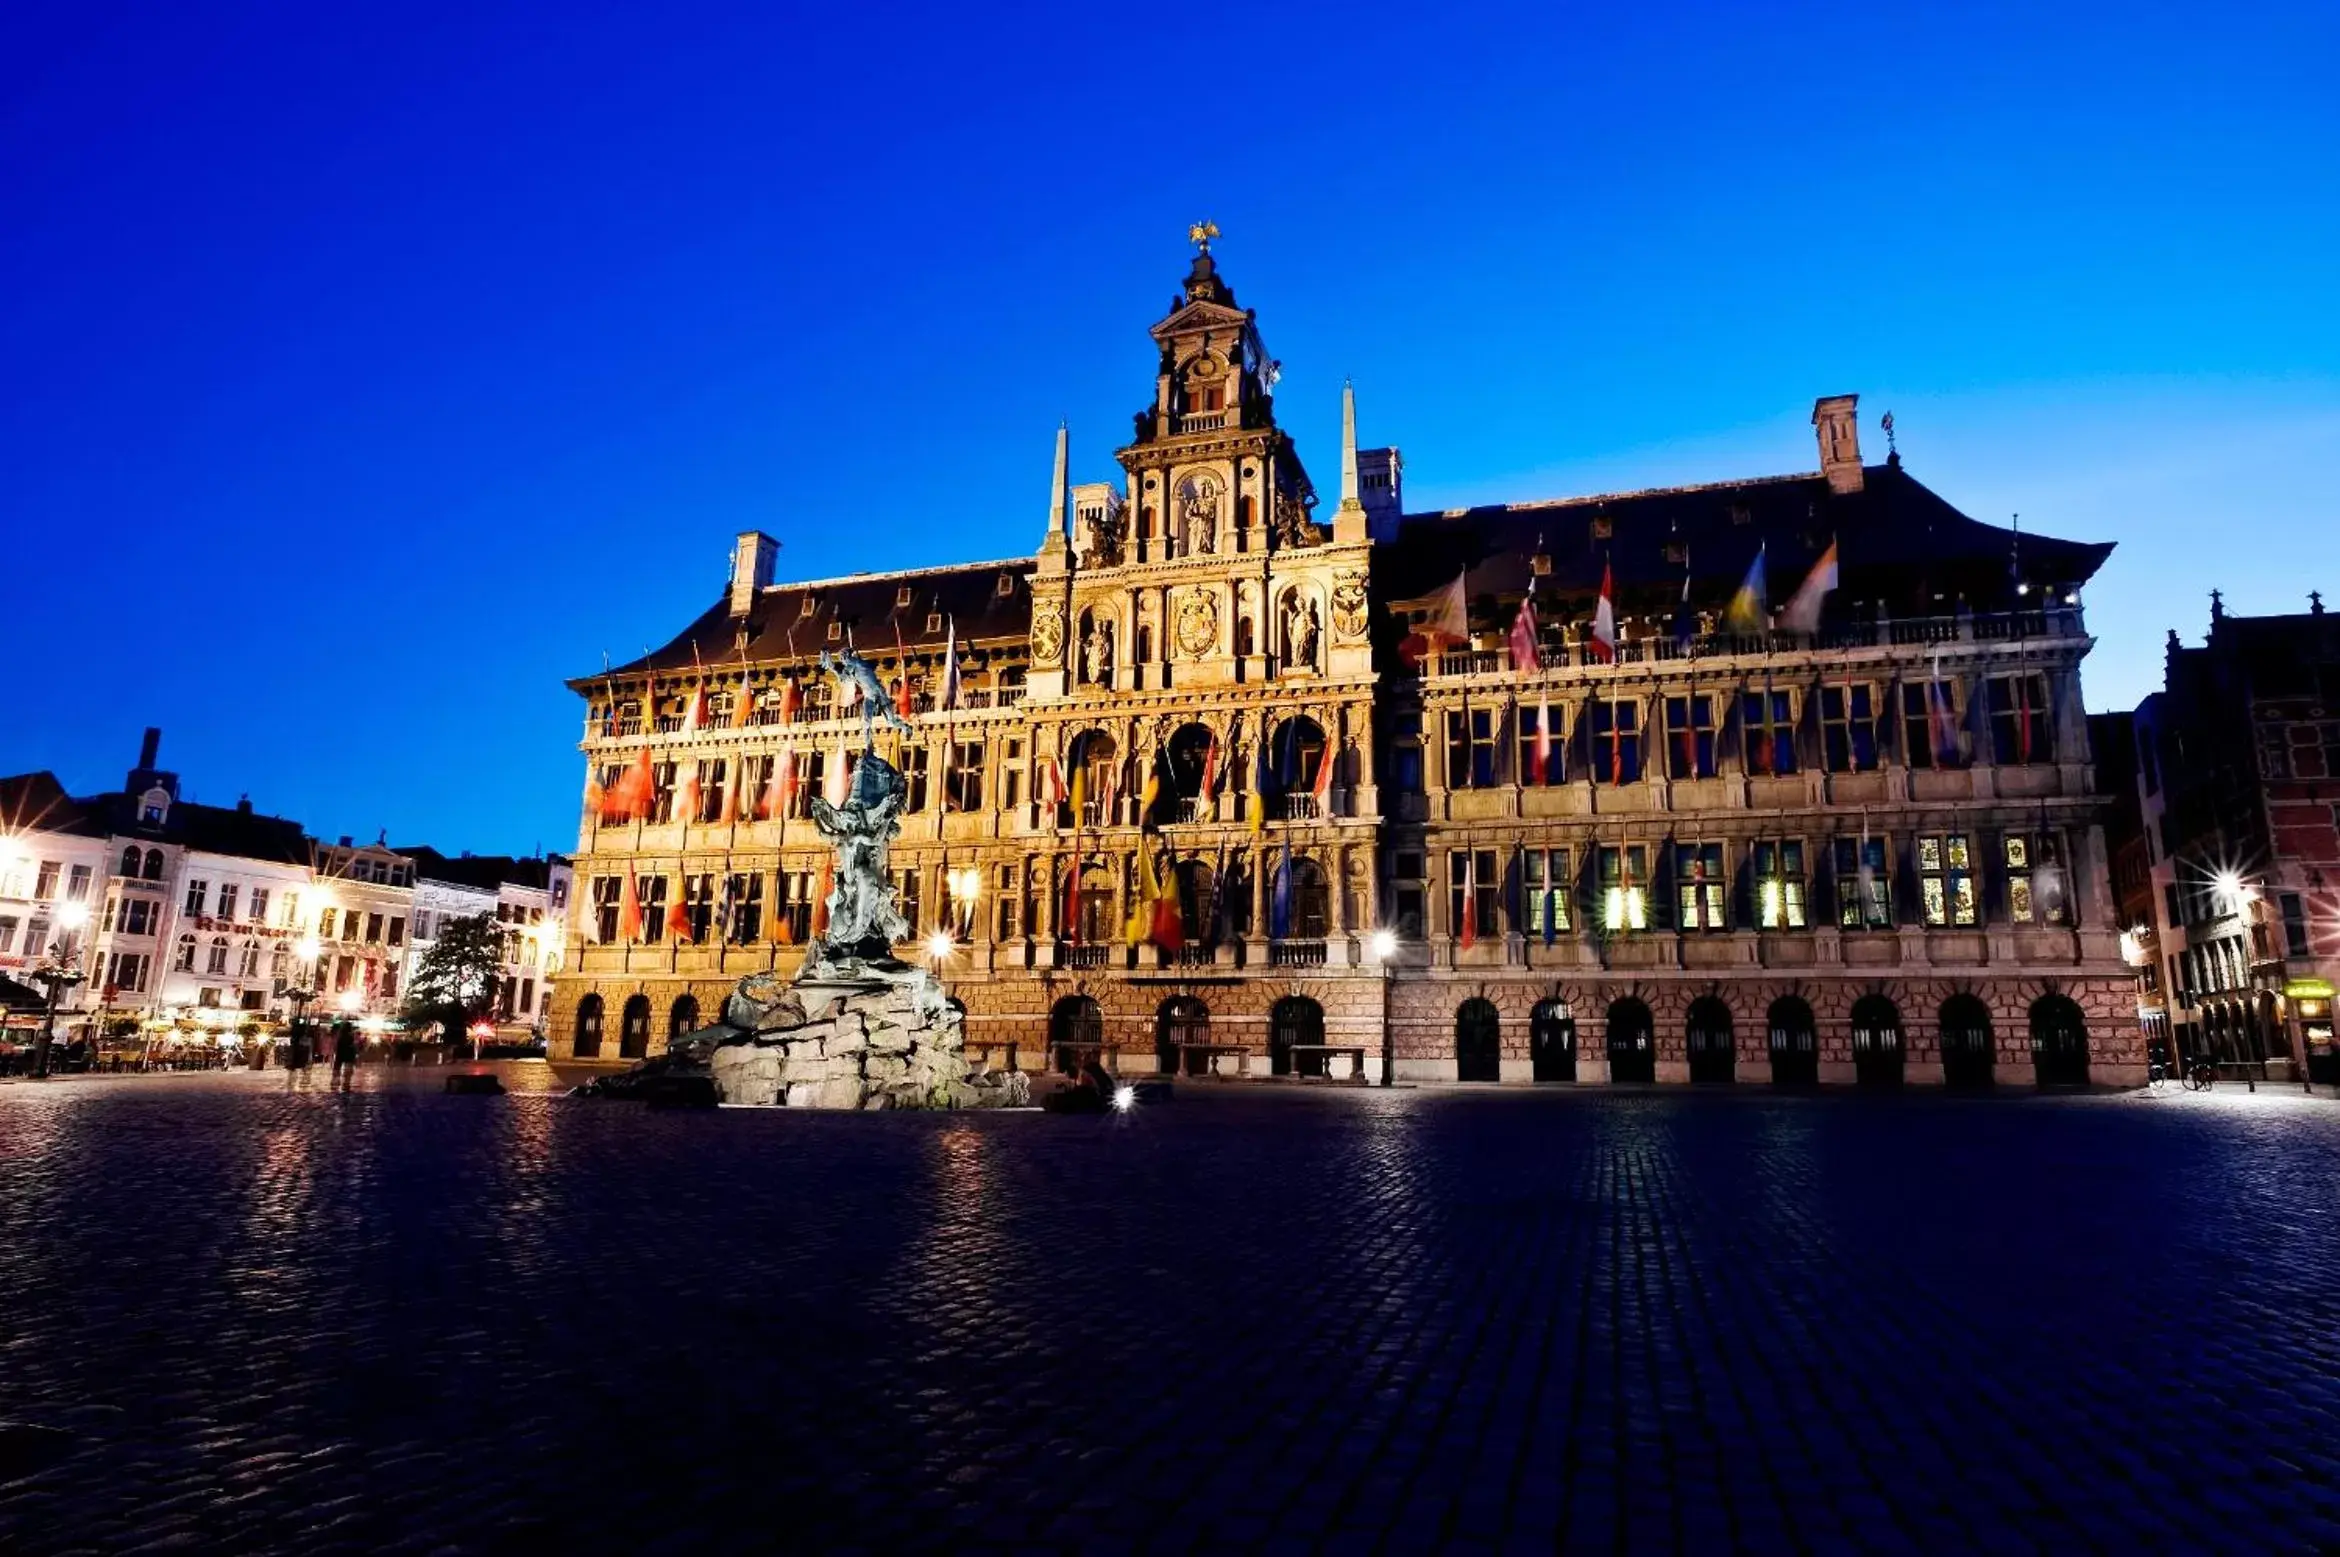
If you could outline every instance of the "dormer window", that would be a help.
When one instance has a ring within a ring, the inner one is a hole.
[[[800,605],[800,619],[809,618],[814,615],[817,608],[816,598],[809,593],[802,598]]]
[[[841,641],[843,636],[842,623],[833,619],[828,625],[826,637],[829,642],[836,642]]]
[[[910,586],[905,585],[898,588],[895,601],[896,609],[908,609],[912,602],[912,590]]]
[[[1003,572],[999,575],[995,592],[999,597],[1008,597],[1013,595],[1015,587],[1015,574]]]
[[[1607,516],[1596,516],[1591,521],[1591,536],[1595,541],[1613,539],[1614,528],[1613,519]]]
[[[928,612],[926,619],[925,632],[932,634],[942,630],[943,622],[941,612]]]

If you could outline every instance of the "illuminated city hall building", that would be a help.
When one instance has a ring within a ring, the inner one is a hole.
[[[2111,549],[2016,533],[1970,520],[1889,459],[1863,465],[1852,396],[1818,402],[1816,473],[1407,515],[1396,449],[1359,449],[1346,396],[1339,496],[1328,514],[1275,411],[1276,366],[1206,246],[1152,335],[1157,371],[1112,483],[1071,485],[1061,431],[1049,519],[1035,557],[777,585],[770,537],[739,537],[728,591],[660,650],[571,685],[587,703],[573,961],[555,985],[553,1056],[630,1061],[709,1021],[744,972],[792,969],[820,920],[826,852],[807,814],[862,746],[862,720],[815,662],[848,646],[872,663],[914,730],[877,736],[910,791],[891,862],[913,938],[899,954],[937,963],[989,1060],[1038,1068],[1095,1048],[1115,1070],[1441,1081],[2017,1085],[2144,1080],[2133,976],[2121,960],[2079,679],[2087,638],[2077,592]]]

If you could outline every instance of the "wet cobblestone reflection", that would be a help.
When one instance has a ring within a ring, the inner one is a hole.
[[[169,1077],[0,1086],[0,1419],[70,1433],[65,1454],[0,1438],[0,1550],[575,1551],[815,1546],[1142,1550],[1515,1548],[2102,1549],[2340,1545],[2340,1106],[2290,1097],[1996,1099],[1206,1090],[1126,1119],[662,1113],[541,1093],[458,1099],[372,1072],[346,1096],[265,1076]]]

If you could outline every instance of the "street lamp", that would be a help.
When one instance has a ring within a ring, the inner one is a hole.
[[[62,992],[84,982],[85,976],[79,966],[79,949],[74,937],[90,918],[86,905],[68,901],[57,910],[55,925],[58,933],[49,946],[45,962],[31,971],[31,978],[47,986],[47,998],[42,1028],[35,1046],[34,1078],[46,1079],[53,1038],[55,1017]]]
[[[976,904],[982,890],[982,873],[979,866],[971,865],[965,867],[949,869],[944,874],[954,914],[956,932],[963,937],[971,936]]]
[[[1381,1021],[1383,1069],[1381,1083],[1385,1088],[1394,1086],[1394,1038],[1390,1024],[1390,994],[1393,958],[1397,945],[1397,938],[1391,930],[1382,928],[1373,931],[1368,941],[1369,951],[1379,967],[1381,988]]]
[[[287,986],[284,994],[292,1006],[293,1015],[288,1036],[292,1046],[297,1050],[305,1038],[303,1017],[307,1003],[319,992],[316,987],[321,944],[314,932],[302,935],[293,948],[297,962],[304,966],[295,969],[295,977]]]
[[[939,978],[944,963],[955,948],[955,943],[948,930],[938,927],[928,937],[925,944],[934,965],[934,972]]]

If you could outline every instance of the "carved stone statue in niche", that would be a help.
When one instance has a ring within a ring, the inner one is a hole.
[[[1082,660],[1082,681],[1097,685],[1110,685],[1114,666],[1114,627],[1109,620],[1101,616],[1093,616],[1083,645]]]
[[[1305,594],[1295,593],[1286,600],[1284,623],[1284,658],[1288,668],[1318,669],[1321,625],[1313,599]]]
[[[1215,538],[1221,510],[1221,492],[1217,480],[1209,474],[1197,474],[1180,481],[1175,496],[1175,508],[1170,527],[1177,555],[1212,554],[1215,549]]]

